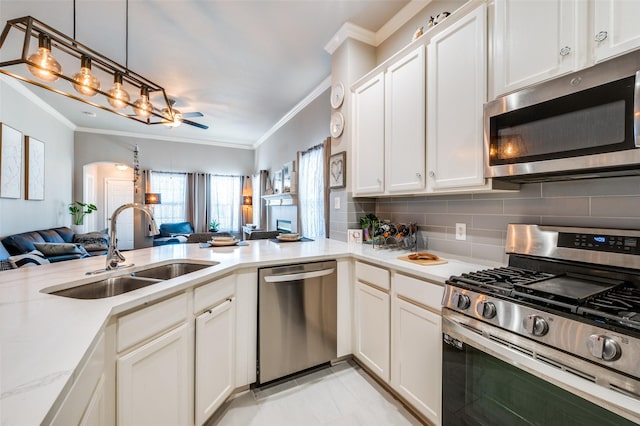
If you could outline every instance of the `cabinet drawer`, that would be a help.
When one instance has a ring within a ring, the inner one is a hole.
[[[194,313],[198,313],[207,309],[208,309],[222,301],[231,297],[235,294],[235,275],[229,275],[212,282],[196,288],[194,292]]]
[[[399,295],[415,302],[439,311],[441,311],[441,303],[443,295],[444,287],[440,285],[430,282],[421,280],[401,274],[396,274],[394,277],[394,290]]]
[[[390,274],[388,270],[384,269],[360,262],[356,262],[355,267],[355,272],[356,280],[376,286],[386,290],[390,290]]]
[[[118,326],[117,339],[117,351],[121,352],[161,332],[186,320],[187,316],[187,294],[180,295],[121,317],[117,321]]]

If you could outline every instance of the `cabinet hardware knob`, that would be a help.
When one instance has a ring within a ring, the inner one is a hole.
[[[599,31],[595,36],[595,41],[597,42],[601,42],[605,40],[608,36],[608,32],[606,31]]]
[[[434,171],[429,171],[428,176],[432,178],[435,178],[436,175]]]
[[[420,179],[421,177],[421,173],[417,172],[419,173],[416,173],[416,177]]]
[[[570,54],[571,52],[571,48],[567,46],[566,46],[562,48],[561,47],[560,54],[562,56],[566,56]]]

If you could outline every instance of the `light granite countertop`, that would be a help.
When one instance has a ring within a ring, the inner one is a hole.
[[[490,263],[478,263],[442,253],[436,253],[449,261],[445,264],[430,266],[417,265],[397,259],[406,252],[377,249],[364,245],[351,245],[329,239],[302,243],[275,243],[268,240],[249,241],[249,246],[200,248],[198,244],[177,244],[125,252],[127,262],[136,264],[130,271],[151,264],[179,259],[220,262],[215,265],[190,274],[117,296],[94,300],[79,300],[51,295],[45,292],[93,281],[103,277],[122,274],[125,270],[88,276],[87,272],[104,268],[105,257],[96,257],[0,272],[0,393],[0,425],[33,425],[41,423],[57,400],[68,390],[79,367],[111,316],[143,305],[241,268],[315,261],[330,258],[355,258],[441,283],[450,276],[498,265]]]

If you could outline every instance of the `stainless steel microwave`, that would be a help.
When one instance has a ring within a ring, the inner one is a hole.
[[[509,94],[487,103],[484,107],[484,135],[485,177],[522,183],[527,182],[574,179],[611,176],[640,175],[640,51],[635,51],[579,71]]]

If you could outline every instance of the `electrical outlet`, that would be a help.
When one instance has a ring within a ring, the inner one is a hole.
[[[466,224],[464,223],[456,223],[456,240],[466,240]]]
[[[334,200],[334,209],[340,209],[340,197],[335,197]]]

